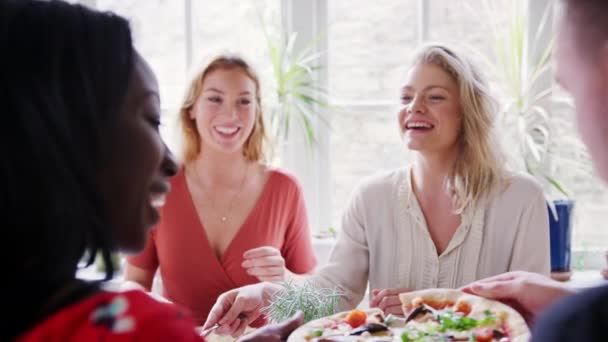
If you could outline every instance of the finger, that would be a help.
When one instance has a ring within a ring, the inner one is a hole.
[[[493,299],[497,299],[514,298],[516,295],[516,286],[515,281],[495,281],[493,282],[485,282],[475,283],[471,284],[469,288],[472,293],[480,296]]]
[[[235,338],[240,336],[243,335],[243,334],[248,326],[247,321],[246,319],[241,319],[233,334],[231,335]]]
[[[270,277],[279,276],[283,274],[284,274],[284,268],[282,267],[254,267],[246,270],[246,272],[250,275],[258,277]]]
[[[285,279],[284,277],[278,276],[274,276],[272,277],[257,277],[260,281],[264,282],[279,283],[284,281]]]
[[[269,256],[280,255],[280,251],[273,247],[267,246],[262,246],[264,247],[260,247],[248,250],[244,252],[243,257],[247,259],[257,258],[262,257]]]
[[[389,296],[394,296],[403,293],[411,291],[409,288],[392,288],[388,289],[383,289],[378,292],[374,296],[370,302],[370,306],[373,307],[378,307],[383,298]]]
[[[209,313],[206,321],[203,326],[203,329],[207,329],[219,322],[221,318],[222,318],[232,305],[237,292],[235,291],[231,291],[221,295],[213,306]]]
[[[482,279],[476,281],[469,285],[475,284],[482,283],[489,283],[501,281],[511,281],[521,277],[524,272],[519,271],[515,271],[513,272],[509,272],[500,274],[490,277]]]
[[[372,293],[373,296],[375,296],[381,291],[378,289],[373,289],[371,293]]]
[[[242,267],[248,268],[253,267],[257,267],[280,266],[284,266],[285,262],[282,256],[278,255],[279,256],[270,256],[251,259],[247,259],[242,263]]]
[[[222,325],[232,324],[236,320],[238,320],[240,316],[242,316],[247,312],[257,310],[257,307],[249,308],[246,304],[242,299],[237,297],[234,303],[230,308],[219,321],[219,324]]]
[[[231,332],[230,334],[234,339],[242,334],[242,331],[239,332],[240,329],[243,324],[243,320],[239,319],[236,320],[230,324],[230,330]]]
[[[238,324],[238,320],[233,322],[229,324],[221,325],[213,332],[217,335],[230,335],[232,336],[234,332],[236,327],[234,327]]]
[[[389,306],[383,309],[383,311],[385,314],[386,315],[390,314],[400,316],[404,316],[404,314],[402,306],[400,304],[398,305]]]
[[[241,323],[242,322],[238,319],[231,322],[231,323],[224,326],[225,331],[224,335],[229,335],[233,337],[239,336],[237,334],[236,336],[236,331],[240,325]]]
[[[378,307],[384,311],[389,307],[396,306],[400,306],[401,304],[399,297],[395,296],[387,296],[389,297],[384,297],[380,303],[379,303]]]

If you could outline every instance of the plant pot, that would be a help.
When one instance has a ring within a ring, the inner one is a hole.
[[[553,202],[557,216],[556,218],[548,204],[548,210],[550,226],[550,243],[551,265],[551,278],[563,281],[570,279],[571,273],[571,260],[572,210],[574,206],[574,201],[565,199],[567,200],[555,200]]]

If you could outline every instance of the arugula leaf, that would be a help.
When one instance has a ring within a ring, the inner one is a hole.
[[[439,314],[437,318],[440,324],[439,331],[444,332],[448,330],[463,331],[469,330],[478,326],[479,322],[473,318],[456,314],[450,311],[446,311]]]

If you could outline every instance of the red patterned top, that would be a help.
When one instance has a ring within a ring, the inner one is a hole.
[[[101,292],[55,313],[16,340],[18,342],[49,341],[94,341],[98,342],[111,341],[204,341],[196,332],[193,320],[175,305],[159,302],[141,291],[128,291],[126,292]]]

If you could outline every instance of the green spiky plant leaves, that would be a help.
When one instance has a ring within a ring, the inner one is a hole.
[[[505,145],[509,145],[510,161],[515,169],[524,171],[532,175],[544,185],[548,195],[552,193],[568,198],[571,194],[563,183],[555,165],[567,165],[570,171],[587,176],[591,174],[590,165],[579,161],[587,159],[585,149],[580,141],[567,133],[573,129],[573,124],[556,113],[557,108],[571,112],[574,108],[570,98],[558,95],[553,85],[552,62],[555,44],[554,34],[545,34],[552,17],[553,3],[548,2],[534,31],[530,29],[529,12],[524,1],[515,0],[510,3],[510,12],[509,21],[506,27],[498,23],[490,13],[496,13],[490,1],[484,1],[486,17],[495,42],[492,55],[480,54],[493,74],[500,82],[504,92],[502,100],[503,106],[498,120],[499,134],[504,137]],[[568,155],[581,156],[577,160],[571,160]]]
[[[322,52],[316,52],[315,47],[321,37],[317,37],[310,42],[301,51],[296,51],[297,31],[289,34],[282,33],[278,40],[270,36],[263,24],[264,34],[272,67],[273,79],[273,86],[276,96],[276,102],[270,114],[270,123],[273,136],[280,141],[285,141],[292,132],[294,126],[294,120],[300,120],[309,148],[316,146],[317,140],[315,129],[315,121],[330,126],[323,113],[330,109],[327,90],[319,85],[317,78],[317,72],[321,70],[320,59]]]

